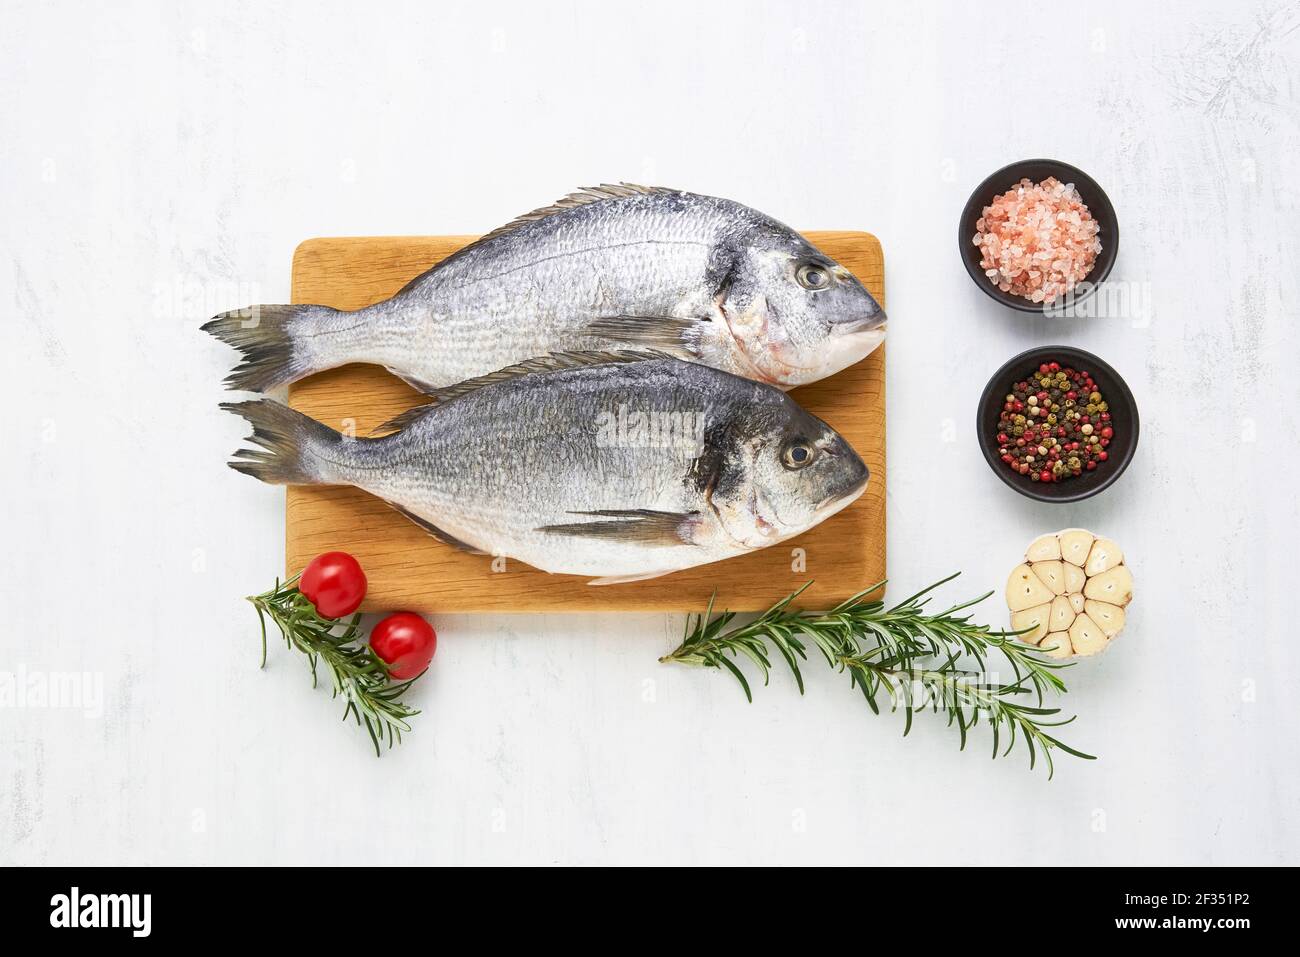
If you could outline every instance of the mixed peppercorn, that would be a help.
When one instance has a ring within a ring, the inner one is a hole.
[[[1010,469],[1036,482],[1061,482],[1096,469],[1110,457],[1107,449],[1114,435],[1108,404],[1088,372],[1049,362],[1041,364],[1027,379],[1015,383],[1005,397],[996,435],[1000,458]]]

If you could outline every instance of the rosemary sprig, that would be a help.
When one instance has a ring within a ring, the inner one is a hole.
[[[736,678],[751,702],[752,687],[737,662],[743,657],[755,664],[767,685],[774,647],[791,671],[802,695],[805,689],[800,663],[807,661],[806,641],[814,645],[830,667],[849,672],[851,684],[860,689],[873,712],[880,713],[878,698],[883,691],[888,697],[891,711],[905,711],[904,736],[911,731],[913,713],[926,708],[947,714],[949,726],[957,726],[962,750],[982,714],[993,731],[993,757],[1009,753],[1019,735],[1026,743],[1032,768],[1041,752],[1052,776],[1052,750],[1057,749],[1087,760],[1094,757],[1069,747],[1048,731],[1075,719],[1049,720],[1061,710],[1042,706],[1045,692],[1066,693],[1067,687],[1058,672],[1068,664],[1045,659],[1036,648],[1014,641],[1017,632],[995,631],[960,613],[986,599],[992,592],[932,614],[925,611],[934,590],[957,577],[955,573],[891,607],[867,597],[885,587],[882,580],[822,614],[790,609],[790,605],[812,582],[783,598],[751,622],[732,627],[734,612],[714,614],[712,597],[704,615],[688,620],[682,644],[659,661],[725,669]],[[988,658],[994,651],[1007,661],[1016,679],[1008,684],[987,680]],[[1036,694],[1037,705],[1023,704],[1017,697],[1026,694]]]
[[[330,677],[333,697],[343,696],[346,702],[344,721],[350,715],[368,731],[377,755],[381,755],[380,742],[386,740],[389,748],[400,742],[402,733],[412,730],[406,720],[420,712],[399,700],[416,678],[396,683],[391,681],[387,666],[364,641],[358,641],[360,614],[341,622],[322,618],[308,599],[298,591],[297,576],[261,594],[247,597],[258,612],[262,633],[262,667],[266,665],[267,642],[266,617],[271,617],[289,646],[307,655],[314,688],[318,683],[318,664],[323,662]]]

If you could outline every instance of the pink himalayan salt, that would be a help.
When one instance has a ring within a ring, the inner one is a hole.
[[[1101,247],[1099,227],[1072,184],[1063,184],[1051,176],[1036,186],[1026,177],[1017,186],[994,198],[978,221],[973,243],[981,249],[981,267],[990,281],[999,289],[1038,303],[1050,303],[1071,290],[1090,273]]]

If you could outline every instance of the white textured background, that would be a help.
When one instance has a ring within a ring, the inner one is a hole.
[[[1300,11],[1287,3],[1089,4],[920,7],[916,4],[554,4],[375,4],[141,3],[114,8],[8,2],[0,45],[0,287],[4,412],[1,671],[87,671],[103,679],[104,709],[0,708],[0,863],[429,862],[1296,863],[1300,844],[1300,753],[1296,733],[1297,301]],[[996,587],[1035,534],[1077,524],[1110,534],[1124,546],[1138,578],[1128,631],[1107,655],[1070,671],[1071,742],[1101,756],[1095,764],[1061,758],[1055,781],[978,746],[962,754],[942,722],[922,719],[906,741],[898,717],[872,717],[840,678],[813,668],[806,698],[782,675],[749,706],[726,676],[657,665],[679,635],[681,618],[661,615],[443,616],[436,664],[414,697],[424,711],[405,745],[379,760],[281,645],[260,674],[255,616],[239,596],[266,587],[282,566],[283,496],[223,467],[244,426],[215,408],[232,354],[196,330],[215,311],[287,298],[292,248],[311,235],[481,232],[578,185],[624,178],[737,197],[801,228],[867,228],[886,248],[889,314],[889,543],[894,596],[961,568],[952,599]],[[1056,324],[1005,312],[971,285],[953,248],[956,216],[971,187],[1004,162],[1043,154],[1076,163],[1105,185],[1120,214],[1123,242],[1114,277],[1150,295],[1145,315]],[[1139,458],[1117,486],[1093,501],[1057,508],[1014,496],[983,465],[971,429],[975,400],[988,374],[1013,352],[1055,339],[1099,352],[1129,379],[1144,415]]]

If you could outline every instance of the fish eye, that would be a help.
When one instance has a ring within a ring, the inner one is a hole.
[[[830,284],[831,278],[829,272],[821,266],[813,264],[805,264],[799,268],[796,274],[797,281],[806,289],[815,291],[827,288]]]
[[[809,444],[801,440],[796,440],[785,447],[782,453],[783,463],[790,469],[801,469],[813,461],[814,455],[814,450]]]

